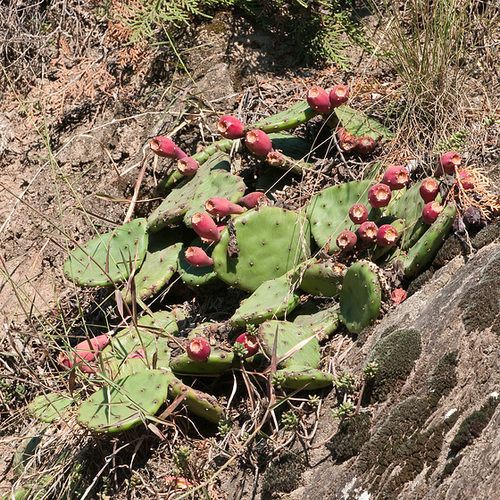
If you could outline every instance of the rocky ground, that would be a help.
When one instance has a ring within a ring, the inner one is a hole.
[[[123,222],[151,137],[170,132],[183,149],[193,152],[217,138],[215,124],[221,115],[238,111],[248,123],[277,112],[304,98],[308,86],[344,83],[352,89],[355,106],[378,113],[377,103],[391,98],[400,84],[396,75],[360,49],[351,52],[352,70],[345,72],[332,65],[305,67],[292,43],[281,40],[240,17],[225,12],[191,27],[176,42],[176,53],[165,49],[137,55],[136,67],[128,72],[116,70],[124,54],[119,45],[103,50],[104,28],[93,23],[90,11],[85,10],[77,37],[63,34],[56,39],[46,77],[40,76],[25,93],[17,86],[6,86],[0,105],[0,309],[3,326],[0,335],[1,372],[0,496],[8,493],[17,478],[11,466],[15,449],[35,423],[22,409],[43,388],[67,386],[52,362],[54,347],[43,338],[55,326],[63,335],[88,330],[95,332],[118,315],[103,293],[77,289],[63,277],[62,267],[69,248],[89,240],[99,229]],[[432,266],[409,291],[409,298],[396,307],[388,305],[385,316],[356,336],[340,330],[324,349],[334,369],[359,375],[368,360],[376,358],[381,370],[362,400],[361,411],[353,418],[341,422],[331,414],[339,403],[337,391],[327,392],[317,412],[304,418],[310,437],[281,433],[272,444],[263,438],[247,450],[233,442],[229,449],[237,458],[227,463],[229,455],[217,451],[217,429],[182,424],[177,431],[164,427],[169,443],[143,428],[112,441],[90,439],[73,423],[51,428],[51,436],[69,435],[67,443],[93,456],[92,469],[82,494],[87,498],[176,498],[180,493],[169,490],[164,479],[175,471],[173,452],[186,444],[194,451],[190,466],[210,475],[226,464],[208,491],[209,498],[246,499],[260,498],[319,499],[494,499],[500,489],[499,395],[500,271],[499,221],[493,217],[490,225],[473,236],[469,245],[453,235],[445,244]],[[498,64],[485,68],[484,89],[470,88],[476,103],[488,101],[487,110],[464,110],[464,114],[492,116],[498,120],[467,146],[471,165],[480,167],[497,186],[500,177]],[[310,175],[282,180],[282,201],[299,204],[297,196],[349,178],[348,166],[360,172],[357,158],[345,165],[328,149],[323,163]],[[174,288],[163,304],[168,307],[181,306],[197,320],[226,317],[242,295],[233,291],[221,298],[201,296]],[[158,202],[153,189],[171,166],[167,160],[149,158],[134,216],[146,216]],[[432,155],[390,145],[369,161],[421,161],[429,173]],[[305,138],[315,130],[306,128],[300,132]]]

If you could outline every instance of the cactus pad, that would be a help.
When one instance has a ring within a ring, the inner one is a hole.
[[[112,386],[103,387],[82,403],[77,414],[77,421],[92,431],[99,433],[115,433],[127,430],[139,424],[148,416],[154,415],[159,409],[168,395],[169,376],[161,371],[157,370],[146,370],[115,381]]]
[[[74,281],[81,286],[108,286],[127,279],[133,269],[139,269],[145,257],[148,241],[148,235],[146,231],[146,219],[138,219],[117,228],[111,232],[99,236],[73,251],[64,264],[64,274],[66,278]]]
[[[343,278],[347,270],[346,266],[338,262],[326,261],[315,261],[300,271],[301,276],[299,288],[305,292],[316,296],[331,297],[336,297],[341,290]]]
[[[298,344],[304,340],[309,338],[308,342],[279,363],[278,367],[288,367],[294,365],[300,365],[315,368],[319,365],[320,359],[320,350],[318,341],[311,329],[294,324],[286,321],[268,320],[260,325],[258,332],[258,338],[264,351],[268,356],[272,356],[276,335],[277,337],[277,343],[276,354],[278,360]]]
[[[330,187],[315,195],[311,198],[307,214],[311,224],[311,232],[318,246],[325,249],[328,253],[332,253],[340,251],[336,244],[336,239],[339,233],[345,230],[355,231],[356,227],[349,217],[349,210],[352,205],[360,203],[368,207],[368,192],[373,183],[368,180],[357,182],[351,182]],[[376,219],[378,214],[377,210],[371,209],[369,216],[370,221]]]
[[[48,394],[42,394],[36,397],[28,406],[28,412],[30,413],[39,420],[46,423],[50,423],[62,416],[66,409],[74,403],[74,399],[69,396],[55,393],[50,393]]]
[[[276,380],[279,380],[280,386],[284,388],[295,389],[315,390],[330,386],[332,386],[335,380],[333,375],[311,367],[298,365],[292,365],[285,368],[277,370],[276,375]]]
[[[214,269],[220,279],[232,286],[253,292],[264,282],[281,276],[310,255],[310,236],[309,225],[305,218],[294,212],[275,207],[263,207],[257,210],[252,210],[232,219],[232,232],[226,228],[222,233],[220,242],[215,246],[212,255],[214,262]],[[228,255],[228,246],[230,251],[235,251],[232,257]]]
[[[366,136],[384,142],[395,135],[377,121],[365,115],[358,110],[356,110],[344,105],[334,109],[335,113],[339,121],[348,132],[356,137]]]
[[[199,169],[193,177],[186,181],[182,182],[171,191],[156,210],[148,217],[148,231],[156,232],[170,224],[184,218],[186,225],[191,226],[191,216],[197,212],[203,212],[206,200],[212,197],[221,197],[226,198],[235,203],[243,194],[246,188],[242,179],[230,173],[230,157],[220,152],[210,157]]]
[[[221,349],[212,348],[210,355],[207,361],[201,362],[194,361],[187,356],[186,352],[170,360],[170,369],[175,373],[181,375],[219,375],[229,370],[233,367],[234,357],[233,351],[228,351]]]
[[[296,307],[300,302],[300,295],[294,291],[293,273],[288,273],[278,278],[264,282],[255,290],[251,296],[243,300],[240,306],[229,320],[233,326],[244,326],[247,324],[258,324],[268,319],[274,318],[277,319],[282,318]]]
[[[339,319],[347,328],[351,333],[358,333],[365,327],[371,324],[377,317],[379,313],[381,302],[381,289],[377,274],[372,268],[377,266],[368,261],[359,261],[352,265],[348,270],[344,278],[342,290],[339,297],[340,303],[340,310]]]
[[[177,269],[177,260],[182,247],[182,244],[174,234],[166,234],[162,233],[151,234],[148,247],[144,261],[141,267],[134,277],[136,297],[142,301],[146,301],[164,288],[171,278]],[[127,303],[131,303],[131,295],[130,291],[127,287],[122,290],[122,296]]]

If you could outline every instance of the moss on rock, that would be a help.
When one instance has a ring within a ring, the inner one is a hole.
[[[360,413],[351,418],[348,418],[341,422],[337,433],[327,445],[333,459],[339,462],[344,461],[358,454],[365,443],[369,440],[371,421],[369,413]]]
[[[456,350],[446,354],[441,357],[428,380],[428,398],[430,407],[434,408],[437,404],[441,397],[448,395],[455,386],[457,382],[456,371],[458,360],[458,351]]]
[[[280,493],[289,493],[296,489],[300,484],[305,467],[305,460],[300,456],[294,453],[287,452],[283,454],[278,458],[272,461],[270,465],[266,469],[263,480],[263,489],[269,494]]]
[[[421,337],[418,331],[411,329],[399,329],[380,339],[374,346],[367,359],[367,363],[378,363],[378,368],[377,373],[367,386],[367,395],[376,401],[381,401],[385,400],[390,392],[398,392],[412,370],[416,361],[419,357],[421,353]]]

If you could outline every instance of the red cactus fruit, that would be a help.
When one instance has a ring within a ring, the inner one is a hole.
[[[245,137],[245,143],[248,149],[254,154],[259,157],[266,157],[269,152],[273,149],[272,142],[268,135],[264,131],[257,129],[255,129],[248,132]]]
[[[378,226],[372,221],[364,221],[358,228],[358,234],[359,238],[366,242],[375,242],[377,239]]]
[[[374,150],[376,146],[376,141],[372,137],[368,136],[363,136],[355,139],[355,145],[354,150],[358,153],[363,155],[367,155],[371,154]]]
[[[267,154],[266,159],[266,163],[267,163],[272,166],[278,167],[282,165],[284,161],[284,159],[282,153],[278,151],[271,151]]]
[[[475,185],[473,175],[470,171],[464,171],[466,170],[458,172],[458,180],[461,186],[464,190],[469,190],[474,189]]]
[[[307,94],[307,101],[309,106],[315,111],[322,114],[328,114],[332,111],[332,107],[330,103],[329,93],[324,89],[318,86],[314,86],[309,88]]]
[[[393,226],[388,224],[384,224],[378,229],[377,234],[377,244],[381,247],[390,247],[396,244],[399,235],[397,230]]]
[[[344,230],[337,236],[336,243],[341,250],[345,252],[352,250],[356,246],[357,240],[357,235],[353,232],[348,230]]]
[[[253,356],[257,353],[259,349],[259,345],[257,337],[255,335],[245,332],[236,339],[235,343],[243,344],[247,351],[247,353],[244,357],[244,359]]]
[[[231,116],[224,116],[217,122],[217,129],[220,134],[225,138],[230,139],[236,139],[244,137],[245,133],[245,126],[240,120],[235,117]]]
[[[337,131],[338,143],[341,150],[345,152],[350,152],[355,149],[356,145],[356,137],[350,133],[347,129],[341,127]]]
[[[82,372],[87,373],[94,373],[95,369],[88,363],[95,360],[96,353],[104,348],[110,342],[111,338],[108,334],[102,334],[91,339],[83,341],[76,345],[72,354],[68,356],[66,353],[59,353],[58,362],[63,368],[71,368],[78,363]]]
[[[145,359],[146,355],[144,350],[143,348],[139,348],[132,353],[127,356],[127,359]]]
[[[224,198],[218,197],[212,197],[205,202],[205,208],[207,212],[211,215],[215,216],[224,217],[233,214],[239,214],[244,212],[245,208],[241,205],[235,204]]]
[[[187,350],[188,357],[192,360],[198,362],[206,362],[210,355],[211,347],[207,340],[201,337],[195,337],[188,343]]]
[[[185,252],[185,258],[187,262],[191,265],[195,267],[204,267],[213,265],[213,259],[207,255],[205,251],[201,247],[188,247]]]
[[[204,212],[196,212],[191,218],[191,223],[194,230],[203,240],[208,241],[220,241],[220,235],[219,231],[215,222],[208,213]]]
[[[188,177],[192,176],[196,173],[199,168],[199,162],[192,157],[186,155],[186,157],[179,159],[177,163],[177,170],[183,175]]]
[[[403,302],[407,297],[407,293],[404,289],[400,288],[396,288],[398,289],[393,290],[391,294],[391,299],[394,305],[396,306]]]
[[[356,224],[361,224],[368,219],[368,210],[366,206],[362,204],[355,204],[350,207],[349,212],[349,216],[352,222]]]
[[[368,198],[369,202],[373,208],[379,208],[384,207],[388,205],[391,199],[392,194],[391,190],[389,186],[385,184],[380,183],[371,187],[368,193]]]
[[[462,159],[459,153],[452,151],[444,154],[440,157],[439,164],[444,172],[448,174],[452,174],[456,172],[454,171],[461,166]]]
[[[267,199],[266,195],[264,193],[260,192],[251,192],[244,196],[238,200],[238,204],[239,204],[248,209],[251,209],[255,207],[259,204],[259,200],[264,199],[268,200]]]
[[[438,217],[444,208],[439,202],[435,201],[431,201],[424,206],[422,213],[423,221],[427,224],[432,224]]]
[[[334,108],[338,107],[344,104],[348,101],[349,95],[349,88],[344,85],[340,84],[335,86],[330,90],[329,97],[331,107]]]
[[[439,184],[437,180],[433,178],[426,178],[422,183],[419,189],[420,195],[426,203],[434,201],[439,191]]]
[[[381,182],[389,186],[393,190],[397,190],[401,189],[406,186],[409,180],[409,173],[405,166],[391,166],[386,170],[384,174]]]
[[[157,136],[151,140],[150,144],[150,148],[156,155],[172,159],[179,159],[183,158],[188,155],[183,151],[170,139],[166,137],[162,136]]]

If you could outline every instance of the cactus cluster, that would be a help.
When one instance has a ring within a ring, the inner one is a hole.
[[[145,315],[107,340],[107,345],[92,350],[92,339],[60,360],[66,370],[80,370],[94,375],[100,387],[78,406],[77,420],[94,432],[118,432],[132,427],[155,413],[166,400],[179,398],[190,412],[216,423],[225,412],[216,398],[189,385],[196,376],[214,377],[246,366],[272,374],[273,383],[282,388],[313,390],[333,385],[335,377],[321,369],[321,342],[342,325],[355,335],[379,317],[383,300],[390,301],[391,288],[384,276],[399,272],[399,283],[407,283],[427,266],[449,233],[458,210],[452,196],[444,197],[438,178],[412,179],[406,167],[399,164],[383,168],[364,179],[331,186],[313,194],[306,203],[293,210],[275,202],[272,188],[265,193],[252,190],[234,170],[228,151],[255,158],[270,170],[275,166],[296,173],[310,167],[313,153],[308,142],[286,132],[320,115],[338,138],[339,151],[367,154],[391,139],[392,133],[376,121],[347,106],[350,91],[342,84],[328,91],[319,87],[310,88],[306,99],[287,110],[247,126],[233,116],[222,116],[216,127],[223,139],[191,157],[166,137],[155,137],[150,144],[154,154],[177,162],[177,168],[159,184],[165,198],[147,219],[138,219],[92,240],[72,252],[63,268],[66,277],[81,286],[114,286],[129,305],[135,300]],[[183,333],[174,314],[159,311],[153,314],[146,304],[177,275],[188,288],[216,293],[231,286],[248,293],[226,322],[222,337],[215,340],[209,332],[218,329],[218,323],[207,323]],[[442,156],[438,168],[446,175],[456,175],[464,190],[469,186],[466,174],[460,174],[459,154],[452,153]],[[330,300],[327,307],[316,302],[306,301],[307,295]]]

